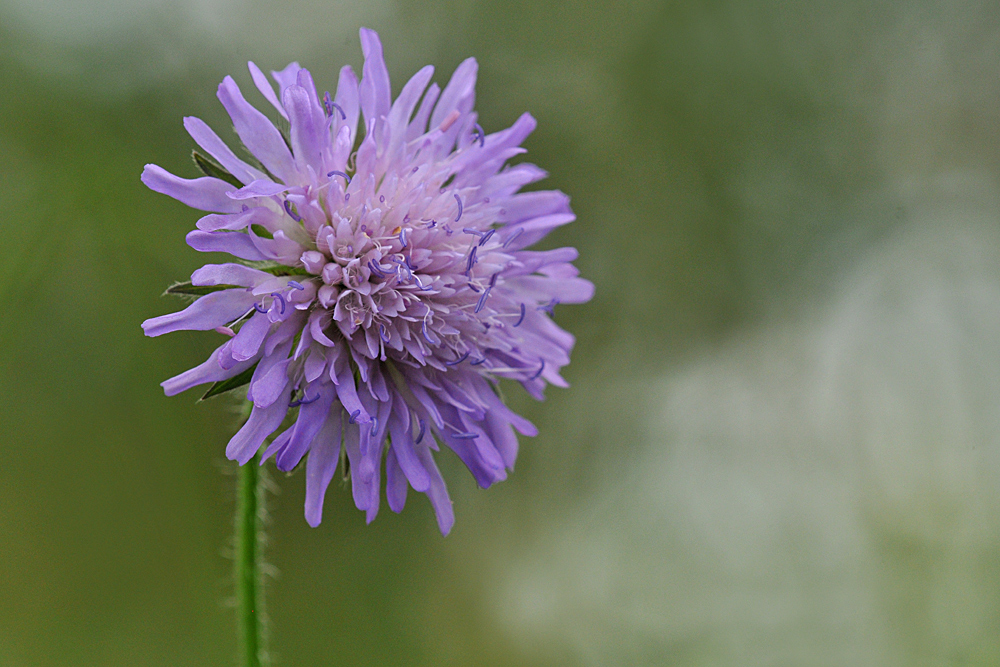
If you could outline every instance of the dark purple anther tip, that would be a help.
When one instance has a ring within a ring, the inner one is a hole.
[[[261,304],[254,303],[254,307],[256,311],[263,314],[267,314],[267,310],[262,308]]]
[[[503,244],[503,248],[507,248],[516,238],[522,234],[524,228],[518,228]]]
[[[372,420],[372,426],[370,432],[370,436],[375,437],[378,431],[378,417],[373,417]]]
[[[345,202],[350,200],[350,193],[346,193],[348,194],[345,194]]]
[[[466,440],[478,438],[478,434],[467,432],[458,432],[452,434],[451,437],[455,439]]]
[[[467,351],[464,355],[457,359],[449,362],[445,362],[445,365],[452,366],[459,364],[469,357],[471,352]]]
[[[553,298],[549,303],[538,307],[538,309],[546,312],[550,315],[554,315],[554,307],[560,303],[559,298]]]
[[[458,214],[455,220],[456,224],[461,218],[464,210],[463,203],[459,195],[455,193],[454,197],[457,203],[458,207]]]
[[[478,302],[475,308],[474,312],[479,313],[484,307],[489,295],[492,285],[490,285],[483,293]]]
[[[334,170],[327,173],[328,178],[331,178],[335,176],[339,176],[343,177],[348,184],[351,182],[351,177],[346,173],[338,170]]]
[[[536,379],[540,376],[543,371],[545,367],[545,362],[543,359],[540,367],[536,373],[527,380],[532,381]]]
[[[304,286],[300,283],[294,280],[289,280],[288,285],[293,288],[299,290],[305,290]]]
[[[520,303],[520,316],[516,323],[512,327],[518,327],[523,321],[525,317],[526,313],[526,307],[524,303]]]
[[[386,327],[382,324],[379,324],[379,332],[380,338],[387,343],[391,340],[386,331]]]
[[[349,421],[350,424],[355,424],[358,416],[360,415],[361,411],[360,409],[357,409],[350,414]]]
[[[476,261],[477,246],[473,246],[473,247],[470,253],[465,274],[468,275]]]
[[[485,134],[482,127],[477,123],[474,126],[474,130],[478,138],[479,143],[481,148],[484,147],[485,139]]]
[[[480,246],[484,245],[495,233],[496,229],[491,229],[483,235],[479,242]]]
[[[419,430],[418,435],[414,442],[418,445],[422,440],[426,432],[426,427],[427,425],[425,420],[421,419],[419,421]]]
[[[403,228],[400,232],[398,237],[403,248],[409,247],[408,246],[406,235],[408,230]]]
[[[280,303],[280,314],[285,314],[286,304],[285,300],[281,294],[277,292],[274,292],[270,295]]]
[[[479,236],[481,237],[484,233],[480,231],[475,229],[469,228],[464,228],[461,230],[465,233],[472,235]]]
[[[286,199],[283,203],[284,208],[286,212],[291,217],[297,222],[301,222],[303,218],[296,213],[292,210],[290,202]]]
[[[485,356],[480,359],[470,362],[470,365],[474,366],[478,365],[483,364],[486,360]]]
[[[385,198],[384,195],[380,195],[379,199],[380,203],[384,203],[385,202]]]
[[[428,333],[427,324],[426,320],[423,320],[421,328],[422,330],[422,334],[427,341],[433,345],[436,345],[440,342],[431,338]]]

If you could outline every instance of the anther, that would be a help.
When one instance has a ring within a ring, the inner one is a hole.
[[[463,213],[463,203],[459,195],[455,193],[454,197],[457,203],[458,207],[458,214],[455,220],[456,224],[461,218]]]
[[[503,248],[507,248],[515,239],[523,233],[523,227],[516,230],[503,244]]]
[[[550,315],[554,315],[554,307],[560,303],[559,298],[553,298],[549,303],[542,306],[538,306],[538,310],[544,311],[550,314]]]
[[[291,287],[298,290],[305,290],[304,286],[300,283],[294,280],[289,280],[287,284]]]
[[[425,420],[421,419],[419,421],[419,431],[417,437],[414,442],[418,445],[422,440],[426,432],[426,428],[427,424]]]
[[[262,307],[259,303],[254,303],[254,307],[256,311],[262,314],[266,314],[267,310],[262,308]]]
[[[333,116],[333,110],[335,109],[340,112],[342,120],[346,120],[346,114],[342,108],[342,107],[332,100],[328,91],[327,91],[324,96],[323,102],[326,109],[327,115],[328,117]]]
[[[485,134],[482,127],[477,123],[474,126],[474,133],[478,136],[478,140],[481,148],[484,147],[485,138]]]
[[[422,330],[422,334],[427,341],[433,345],[437,345],[440,341],[435,340],[430,337],[428,333],[427,325],[427,321],[423,319],[421,328]]]
[[[479,242],[479,245],[482,246],[495,234],[496,229],[491,229],[483,235]]]
[[[439,127],[442,132],[447,132],[458,118],[459,118],[461,114],[458,110],[453,110],[444,120]]]
[[[281,294],[277,292],[274,292],[270,295],[280,303],[280,314],[285,314],[286,304],[285,300]]]
[[[403,248],[409,247],[408,246],[406,235],[408,230],[403,228],[400,232],[398,237]]]
[[[370,432],[370,436],[374,437],[378,431],[378,418],[373,416],[372,421],[372,426]]]
[[[235,336],[235,332],[231,328],[227,326],[219,326],[215,328],[215,331],[226,336],[231,337]]]
[[[360,415],[361,411],[362,410],[358,409],[356,410],[350,414],[349,421],[350,424],[355,424],[358,416]]]
[[[445,362],[445,365],[451,366],[458,365],[470,356],[471,351],[467,351],[464,355],[457,359],[449,362]]]
[[[463,227],[462,232],[472,235],[478,236],[482,237],[483,233],[482,231],[470,228],[464,228]]]
[[[327,173],[327,177],[331,178],[335,176],[339,176],[343,177],[348,184],[351,182],[351,177],[346,173],[338,170],[334,170]]]
[[[379,333],[380,337],[383,341],[389,343],[390,339],[383,324],[379,324]]]
[[[301,222],[303,218],[293,211],[291,207],[291,203],[286,199],[283,203],[284,209],[289,216],[293,218],[297,222]]]
[[[524,303],[520,303],[520,316],[517,322],[512,327],[518,327],[523,321],[525,317],[526,313],[526,307]]]
[[[455,439],[465,440],[474,439],[479,437],[477,433],[463,432],[457,432],[450,435]]]
[[[372,272],[376,274],[379,277],[384,278],[388,275],[377,267],[377,266],[374,262],[374,260],[369,260],[368,265]]]
[[[385,202],[385,198],[384,195],[380,195],[379,199],[380,203],[384,203]]]
[[[536,379],[540,376],[543,371],[545,367],[545,360],[542,360],[542,363],[540,367],[536,373],[529,378],[527,380],[532,381]]]
[[[350,193],[346,193],[345,196],[345,202],[349,201],[350,197]]]
[[[308,399],[304,398],[290,402],[289,405],[290,408],[299,406],[303,405],[307,405],[314,402],[319,399],[320,395],[318,393],[314,398]]]
[[[477,246],[473,246],[473,247],[470,253],[465,274],[468,275],[476,261]]]
[[[485,356],[481,357],[483,358],[470,362],[470,365],[474,366],[478,365],[483,364],[486,360]]]
[[[489,295],[492,285],[484,291],[477,304],[474,310],[475,313],[479,313],[484,307]]]

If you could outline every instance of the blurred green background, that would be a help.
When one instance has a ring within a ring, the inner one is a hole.
[[[579,219],[544,242],[580,248],[579,269],[598,286],[593,303],[558,309],[556,321],[579,336],[567,390],[551,389],[544,404],[508,390],[513,405],[541,427],[538,438],[524,439],[516,473],[500,486],[481,492],[454,457],[441,456],[458,517],[452,534],[442,540],[425,498],[413,493],[402,516],[383,511],[369,527],[344,488],[332,484],[321,527],[311,530],[302,518],[303,474],[275,474],[268,557],[275,574],[267,599],[277,665],[996,665],[1000,659],[1000,12],[989,2],[474,2],[191,0],[0,0],[0,426],[6,458],[0,468],[0,667],[83,665],[230,665],[235,660],[229,549],[234,478],[222,452],[235,420],[225,398],[195,406],[193,393],[167,400],[157,383],[203,360],[214,344],[207,333],[143,338],[139,322],[179,307],[159,293],[206,261],[182,242],[199,214],[140,185],[139,174],[148,161],[194,177],[182,116],[197,115],[225,135],[228,123],[213,93],[227,73],[248,89],[247,59],[274,70],[296,59],[311,70],[321,90],[333,87],[340,64],[361,65],[358,26],[380,30],[395,91],[421,65],[433,63],[441,84],[467,55],[480,60],[477,108],[488,133],[506,127],[527,109],[540,120],[527,157],[552,173],[542,186],[569,192]]]

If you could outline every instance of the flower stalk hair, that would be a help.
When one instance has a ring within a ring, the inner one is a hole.
[[[205,177],[184,179],[147,164],[141,179],[150,188],[206,212],[186,238],[195,251],[230,253],[235,261],[199,267],[189,281],[167,291],[198,297],[184,310],[146,320],[142,326],[149,337],[179,330],[215,331],[226,338],[204,363],[162,383],[167,396],[210,383],[208,396],[245,386],[253,410],[226,448],[226,456],[244,465],[273,437],[258,458],[288,472],[305,460],[305,518],[313,527],[320,523],[325,492],[341,459],[349,470],[354,501],[370,521],[377,515],[383,486],[390,509],[402,511],[409,487],[428,496],[442,533],[447,534],[454,522],[452,506],[434,456],[442,445],[457,454],[483,489],[503,479],[515,463],[519,435],[535,436],[536,428],[504,405],[495,387],[501,378],[517,381],[538,400],[547,384],[566,386],[559,370],[568,363],[574,338],[552,322],[553,305],[585,302],[593,296],[593,284],[577,276],[575,249],[527,250],[553,229],[575,220],[566,195],[557,191],[519,191],[547,174],[530,163],[508,164],[536,123],[527,113],[507,129],[487,135],[473,110],[477,62],[471,58],[460,64],[443,90],[431,82],[433,67],[418,70],[393,101],[379,36],[366,28],[360,34],[365,61],[360,83],[349,66],[341,70],[335,95],[318,93],[310,73],[295,63],[273,74],[277,89],[251,61],[252,82],[279,117],[283,132],[247,100],[231,76],[219,86],[218,95],[248,156],[241,159],[201,119],[185,117],[184,126],[203,152],[194,156]]]

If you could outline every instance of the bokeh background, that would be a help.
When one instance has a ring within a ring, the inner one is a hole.
[[[226,73],[250,88],[245,60],[275,70],[296,59],[311,69],[321,90],[333,86],[340,64],[361,65],[358,26],[380,30],[395,90],[423,64],[434,63],[439,83],[469,54],[479,59],[478,111],[487,132],[506,127],[527,109],[540,120],[526,156],[552,173],[542,186],[569,192],[579,219],[544,242],[580,248],[579,267],[598,287],[591,304],[557,309],[557,321],[579,337],[565,390],[552,389],[541,405],[510,389],[513,405],[539,425],[508,482],[482,492],[454,457],[441,456],[458,515],[454,532],[442,540],[426,499],[413,493],[402,516],[384,510],[370,527],[337,483],[330,487],[322,526],[311,530],[302,518],[303,473],[273,475],[269,556],[273,569],[267,604],[277,665],[872,665],[995,665],[1000,663],[1000,14],[994,2],[933,1],[433,2],[297,0],[0,0],[0,447],[0,666],[234,665],[229,549],[234,478],[222,452],[235,420],[225,398],[195,406],[195,392],[167,400],[157,383],[202,360],[215,344],[209,333],[144,339],[138,323],[179,306],[159,294],[206,260],[182,243],[199,214],[140,185],[139,174],[147,161],[194,177],[182,116],[197,115],[223,133],[229,125],[213,93]]]

